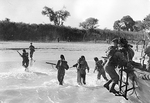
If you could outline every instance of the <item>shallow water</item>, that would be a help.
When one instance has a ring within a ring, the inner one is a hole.
[[[34,61],[30,61],[29,72],[25,72],[23,67],[21,65],[22,59],[19,55],[16,50],[22,53],[21,49],[30,47],[28,42],[0,42],[0,66],[1,64],[0,73],[0,103],[132,103],[127,101],[122,97],[117,97],[107,91],[103,86],[106,81],[102,78],[98,82],[96,79],[96,73],[93,73],[94,67],[94,62],[93,58],[97,56],[101,59],[101,56],[105,56],[105,52],[110,45],[106,44],[83,43],[32,43],[37,48],[34,54]],[[76,82],[76,68],[70,68],[66,73],[63,86],[58,85],[57,76],[57,71],[55,67],[45,63],[45,62],[49,62],[56,63],[59,58],[60,54],[64,54],[67,61],[70,67],[75,64],[78,59],[81,55],[85,56],[90,68],[90,73],[87,73],[87,79],[86,77],[87,85],[85,86],[78,86]],[[136,57],[138,58],[140,53]],[[27,49],[28,53],[30,51]]]

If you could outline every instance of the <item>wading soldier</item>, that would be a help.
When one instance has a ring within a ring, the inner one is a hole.
[[[100,80],[101,76],[102,75],[105,80],[108,81],[108,80],[105,73],[103,66],[103,61],[98,59],[96,56],[94,59],[95,63],[95,67],[94,72],[94,74],[97,69],[98,74],[97,75],[97,79]]]
[[[35,48],[32,44],[31,42],[29,47],[30,51],[30,58],[33,59],[33,53],[35,52]]]
[[[65,59],[64,55],[60,55],[60,61],[59,59],[56,65],[57,71],[58,69],[57,78],[59,82],[59,85],[63,85],[63,82],[65,74],[65,69],[68,70],[69,68],[68,63],[67,65],[67,61],[65,61]]]

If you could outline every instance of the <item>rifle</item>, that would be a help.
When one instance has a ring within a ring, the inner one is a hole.
[[[101,56],[103,57],[101,58],[108,59],[108,57]]]
[[[55,63],[46,62],[47,64],[56,65]]]
[[[17,51],[21,57],[22,57],[21,53]]]

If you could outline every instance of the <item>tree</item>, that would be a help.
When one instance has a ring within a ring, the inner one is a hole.
[[[118,20],[116,21],[115,21],[113,26],[114,30],[120,31],[121,28],[119,23],[122,21]]]
[[[53,22],[55,24],[53,25],[58,25],[59,26],[63,25],[64,22],[69,15],[70,17],[70,13],[66,10],[62,10],[54,11],[53,9],[46,6],[45,5],[43,12],[42,10],[42,14],[48,16],[50,20],[50,22]]]
[[[94,32],[94,29],[98,27],[97,23],[98,25],[98,19],[90,17],[91,18],[86,19],[85,21],[80,23],[79,26],[80,27],[81,27],[86,30],[86,32],[83,37],[83,41],[84,40],[86,35],[90,35],[93,30]]]
[[[145,28],[145,29],[149,29],[150,27],[150,14],[146,16],[143,21]]]
[[[145,26],[143,22],[141,21],[135,21],[135,25],[133,27],[134,31],[139,32],[137,31],[141,31],[146,28],[145,27]]]
[[[88,30],[90,29],[94,29],[98,27],[97,23],[98,25],[98,19],[90,17],[91,18],[86,19],[85,21],[80,23],[79,26],[80,27],[81,27]]]
[[[116,20],[118,21],[115,21],[113,26],[114,30],[121,31],[119,30],[126,31],[127,31],[127,28],[124,22],[120,20]]]
[[[9,18],[5,18],[5,20],[6,22],[10,22],[10,19]]]
[[[126,16],[122,16],[124,17],[120,20],[125,23],[126,27],[127,32],[128,31],[130,31],[128,30],[133,31],[133,27],[135,23],[135,21],[128,15]]]

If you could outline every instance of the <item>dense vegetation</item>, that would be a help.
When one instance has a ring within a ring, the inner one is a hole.
[[[44,42],[57,40],[57,38],[60,38],[60,40],[67,41],[68,37],[71,41],[84,41],[82,40],[88,41],[96,39],[97,40],[103,40],[110,39],[110,40],[114,38],[115,37],[126,37],[129,39],[138,39],[142,37],[143,36],[142,33],[136,32],[118,31],[106,29],[102,30],[100,29],[89,29],[89,30],[73,28],[69,27],[52,25],[48,24],[29,24],[21,23],[11,22],[8,20],[3,20],[5,21],[0,21],[0,39],[3,40],[7,40],[5,41],[12,40],[17,40],[34,41],[44,41]]]

